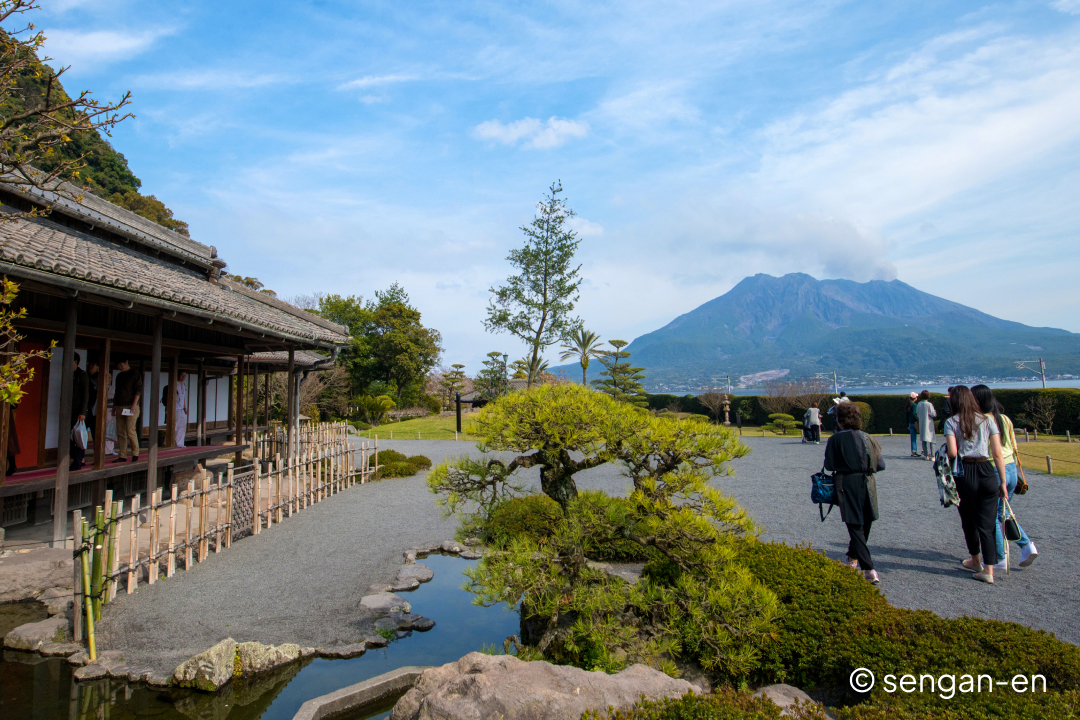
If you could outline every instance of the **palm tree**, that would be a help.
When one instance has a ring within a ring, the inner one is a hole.
[[[599,358],[604,353],[600,348],[600,335],[579,327],[574,333],[564,339],[562,347],[565,351],[560,354],[560,360],[578,359],[583,369],[583,385],[587,386],[587,369],[591,358]]]

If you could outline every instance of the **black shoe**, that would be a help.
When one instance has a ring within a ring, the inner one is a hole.
[[[114,464],[127,462],[127,459],[123,457],[119,457],[115,460],[111,462]]]
[[[133,455],[131,461],[132,462],[136,462],[139,460],[139,456],[137,455]]]
[[[74,472],[80,470],[84,467],[84,464],[80,463],[78,464],[73,464],[69,466],[69,472]]]

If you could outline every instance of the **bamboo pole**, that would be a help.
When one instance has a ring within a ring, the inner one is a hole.
[[[280,466],[276,464],[272,464],[273,471],[273,475],[275,479],[275,501],[274,499],[276,523],[281,523],[283,519],[281,499],[282,470]]]
[[[109,589],[109,600],[112,601],[116,596],[118,591],[119,561],[120,550],[121,518],[123,505],[123,501],[115,501],[114,520],[114,529],[112,543],[111,561],[109,570],[110,578]]]
[[[73,636],[76,642],[81,642],[83,637],[83,620],[85,597],[83,587],[83,568],[82,559],[84,547],[82,537],[82,518],[80,510],[74,510],[72,514],[73,522],[73,541],[74,599],[74,621]],[[0,405],[0,410],[7,412],[6,406]]]
[[[114,548],[119,531],[118,524],[119,508],[118,503],[112,500],[113,493],[110,489],[106,491],[107,522],[105,540],[106,544],[105,551],[105,563],[103,569],[103,578],[102,591],[103,603],[107,603],[111,598],[111,588],[115,583],[111,575],[113,566],[116,559]]]
[[[200,540],[199,561],[200,563],[206,560],[208,554],[209,534],[209,519],[208,515],[209,487],[207,476],[204,474],[202,481],[202,489],[200,507]]]
[[[95,509],[91,548],[93,553],[91,585],[91,603],[94,619],[100,619],[100,596],[102,568],[102,551],[101,544],[104,536],[105,520],[104,508],[99,506]]]
[[[259,534],[261,529],[260,509],[261,485],[260,468],[258,462],[253,465],[253,534]]]
[[[131,505],[130,539],[129,550],[128,572],[127,583],[127,593],[131,595],[137,588],[137,574],[135,570],[138,554],[138,535],[139,497],[137,494],[132,498]]]
[[[215,515],[215,554],[220,552],[222,548],[222,536],[223,524],[222,519],[223,513],[224,497],[221,484],[221,475],[218,475],[218,481],[216,485],[216,495],[217,503]]]
[[[194,480],[189,480],[185,496],[186,518],[185,557],[185,570],[190,569],[192,565],[193,556],[192,549],[193,536],[192,532],[193,522],[193,501],[195,489]]]
[[[230,462],[227,472],[227,479],[226,520],[228,524],[225,536],[225,547],[231,547],[233,531],[233,499],[234,495],[233,490],[233,468]]]
[[[169,527],[168,550],[166,569],[166,577],[171,577],[175,574],[176,564],[175,542],[176,522],[177,485],[173,484],[171,487],[171,498],[169,514]]]
[[[94,629],[94,615],[91,602],[84,603],[88,646],[88,655],[91,661],[96,660],[96,639]],[[87,556],[84,551],[81,558],[83,578],[83,592],[86,597],[91,596],[89,565]],[[83,519],[82,528],[83,547],[89,546],[89,527],[87,521]]]
[[[157,552],[159,537],[160,487],[151,494],[151,509],[149,516],[151,525],[150,530],[150,542],[148,564],[148,584],[155,584],[159,571]]]

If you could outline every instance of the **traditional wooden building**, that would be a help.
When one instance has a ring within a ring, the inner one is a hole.
[[[269,383],[269,372],[288,371],[288,427],[295,427],[299,411],[296,391],[305,373],[330,365],[348,336],[347,329],[221,276],[225,265],[214,248],[198,243],[95,196],[65,186],[61,194],[0,184],[0,272],[20,286],[15,305],[26,309],[27,317],[17,322],[23,352],[56,346],[48,360],[34,360],[34,376],[14,413],[0,412],[0,446],[18,445],[13,474],[0,471],[0,500],[4,524],[52,521],[54,546],[66,542],[68,509],[102,502],[106,486],[123,496],[155,489],[175,471],[215,456],[234,453],[239,461],[246,437],[270,416],[269,403],[259,408],[250,389]],[[143,443],[138,462],[117,463],[109,456],[110,390],[120,356],[144,373],[140,435]],[[86,415],[93,439],[83,469],[69,470],[75,355],[81,369],[98,365],[96,403]],[[20,212],[50,206],[46,218],[19,217]],[[8,458],[0,456],[0,470],[7,470]],[[236,444],[220,445],[228,437]]]

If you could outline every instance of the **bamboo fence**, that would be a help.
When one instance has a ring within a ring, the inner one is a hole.
[[[184,489],[173,483],[167,498],[163,497],[164,488],[158,488],[147,503],[139,494],[126,501],[113,499],[113,490],[107,490],[104,505],[90,509],[85,519],[80,510],[73,511],[75,534],[75,638],[87,639],[92,659],[95,655],[93,622],[100,619],[102,607],[122,591],[133,594],[141,581],[151,585],[230,547],[234,541],[263,532],[306,508],[356,484],[371,481],[378,469],[378,442],[361,441],[359,447],[350,447],[346,424],[323,423],[299,429],[297,454],[292,460],[282,458],[286,440],[276,428],[257,435],[253,442],[253,464],[238,469],[230,462],[225,470],[205,473],[201,481],[189,481]]]

